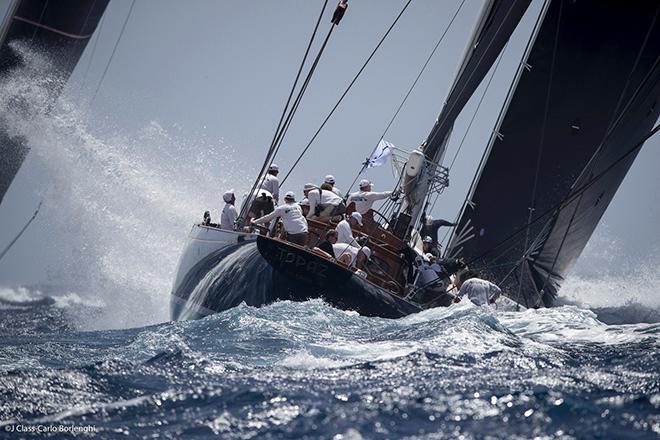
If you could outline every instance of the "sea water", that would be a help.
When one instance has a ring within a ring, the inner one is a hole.
[[[152,438],[156,433],[165,438],[323,438],[346,439],[377,438],[611,438],[652,439],[660,436],[660,324],[606,325],[593,312],[573,306],[509,313],[463,303],[394,320],[363,317],[353,312],[339,311],[318,300],[301,303],[282,302],[261,308],[242,306],[197,321],[169,322],[146,327],[97,331],[78,331],[67,319],[67,314],[103,314],[103,307],[89,305],[72,296],[57,298],[49,305],[5,305],[0,311],[0,430],[15,429],[19,426],[91,426],[101,438]]]
[[[194,145],[154,121],[131,135],[89,126],[79,105],[62,98],[51,110],[44,59],[17,45],[27,62],[24,70],[0,81],[0,114],[4,128],[28,141],[32,150],[25,167],[42,175],[49,184],[36,188],[45,203],[26,240],[39,236],[45,252],[55,252],[47,281],[40,286],[0,288],[0,438],[95,436],[99,438],[328,438],[332,439],[391,438],[658,438],[660,434],[660,336],[657,267],[641,268],[629,278],[596,276],[571,279],[562,291],[563,307],[512,312],[463,303],[394,320],[365,317],[332,308],[321,301],[281,302],[261,308],[242,306],[193,322],[167,322],[168,294],[178,255],[193,215],[216,203],[208,191],[198,191],[200,181],[217,183],[218,170],[210,165],[234,156],[217,139]]]

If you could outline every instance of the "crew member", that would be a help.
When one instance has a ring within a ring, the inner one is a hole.
[[[221,213],[221,217],[220,228],[229,230],[233,230],[235,222],[236,222],[238,215],[237,211],[235,207],[235,197],[234,190],[232,189],[227,191],[223,194],[223,198],[225,205]]]
[[[346,218],[341,221],[337,224],[336,229],[338,235],[337,242],[340,243],[345,243],[357,248],[361,247],[359,243],[355,239],[352,232],[352,228],[358,225],[363,226],[362,219],[362,215],[356,211]]]
[[[319,249],[325,253],[331,258],[335,258],[333,247],[334,244],[337,243],[338,237],[338,232],[334,229],[329,229],[325,235],[325,240],[318,245],[315,249]]]
[[[273,212],[253,221],[256,224],[264,224],[278,217],[282,220],[283,227],[287,235],[287,240],[291,242],[302,246],[306,244],[308,229],[308,225],[306,220],[302,213],[302,209],[295,201],[295,193],[288,191],[284,197],[285,204],[277,207]]]
[[[333,192],[340,197],[343,197],[341,192],[335,185],[335,179],[333,175],[326,175],[324,179],[324,183],[332,186],[332,192]]]
[[[433,255],[436,259],[440,255],[439,244],[436,246],[433,245],[433,242],[432,237],[428,236],[424,236],[422,243],[423,247],[423,251],[425,254],[429,253]]]
[[[368,180],[364,179],[359,182],[360,191],[351,194],[348,199],[348,205],[352,202],[355,204],[355,208],[357,212],[364,214],[370,209],[375,201],[386,199],[392,196],[393,192],[389,191],[383,192],[372,192],[373,184]],[[394,195],[398,197],[398,193]]]
[[[303,213],[303,214],[306,218],[309,212],[309,201],[305,196],[298,204],[301,206]]]
[[[273,163],[269,167],[266,175],[263,179],[260,188],[264,189],[270,192],[276,204],[279,202],[279,181],[277,176],[279,172],[279,168],[278,165]]]
[[[459,279],[456,285],[459,289],[458,298],[462,298],[466,296],[475,304],[479,306],[487,304],[494,304],[501,294],[501,289],[495,284],[483,279],[479,278],[475,272],[470,270],[468,270],[459,275]]]
[[[309,202],[309,211],[306,218],[312,218],[327,219],[327,218],[343,214],[346,208],[342,198],[338,196],[332,191],[332,187],[328,184],[323,184],[320,188],[316,188],[308,191],[306,195]]]
[[[262,217],[273,212],[275,208],[272,195],[268,190],[257,188],[251,197],[246,195],[242,203],[241,212],[246,202],[251,201],[246,220],[246,226],[250,225],[252,219]]]
[[[371,258],[371,250],[367,247],[356,248],[345,243],[335,243],[333,247],[334,254],[337,261],[349,267],[353,267],[359,269],[364,269],[368,260]]]
[[[423,215],[421,220],[423,225],[420,230],[420,235],[424,237],[431,237],[433,247],[437,247],[438,243],[438,231],[440,227],[452,227],[457,225],[454,223],[441,219],[434,220],[433,217]]]

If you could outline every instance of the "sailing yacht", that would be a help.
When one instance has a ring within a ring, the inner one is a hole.
[[[454,228],[444,258],[462,261],[502,287],[505,296],[526,307],[552,306],[563,280],[581,253],[644,142],[659,130],[655,125],[660,112],[660,44],[659,5],[651,1],[630,7],[619,2],[547,0],[544,4],[508,94]],[[419,232],[432,199],[447,185],[448,169],[442,164],[454,122],[503,49],[530,4],[529,0],[490,0],[485,2],[442,110],[421,148],[409,153],[395,189],[404,191],[403,199],[389,202],[387,212],[372,212],[364,227],[353,232],[365,234],[372,256],[364,271],[352,269],[312,250],[334,222],[309,221],[310,239],[304,247],[282,239],[239,230],[227,231],[207,225],[194,225],[181,258],[172,293],[172,319],[197,318],[245,303],[256,307],[280,300],[304,300],[319,297],[333,306],[366,315],[396,318],[441,304],[428,298],[427,286],[415,285],[410,276],[411,266],[419,253]]]

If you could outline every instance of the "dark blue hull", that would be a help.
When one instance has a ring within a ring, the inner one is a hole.
[[[171,313],[173,320],[196,319],[232,308],[244,302],[248,305],[257,307],[270,304],[279,300],[302,301],[319,298],[342,310],[353,310],[362,315],[395,318],[418,312],[420,308],[394,295],[339,266],[315,255],[279,241],[258,237],[259,249],[254,241],[247,241],[225,247],[209,254],[191,267],[172,293],[171,304]]]

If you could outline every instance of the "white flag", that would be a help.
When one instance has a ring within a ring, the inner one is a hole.
[[[382,138],[372,156],[368,161],[367,169],[368,168],[384,165],[388,160],[393,153],[394,146],[390,143],[383,139]]]

